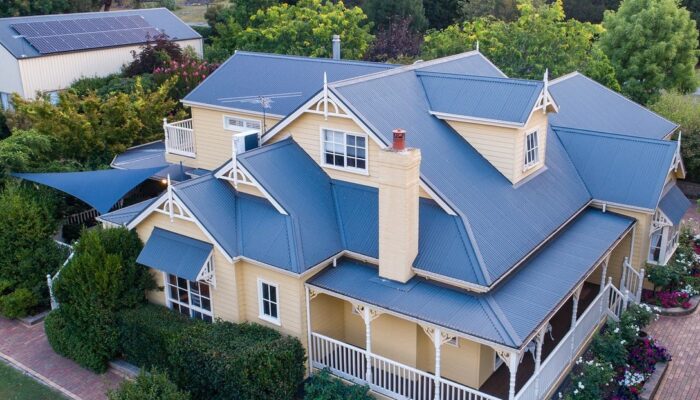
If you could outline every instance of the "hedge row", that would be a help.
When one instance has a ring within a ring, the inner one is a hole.
[[[292,399],[303,380],[305,355],[303,347],[297,339],[283,335],[271,329],[255,324],[235,324],[227,322],[206,323],[182,317],[162,307],[149,305],[137,309],[121,312],[118,321],[120,351],[127,360],[141,367],[158,369],[166,372],[180,388],[189,392],[193,399]]]

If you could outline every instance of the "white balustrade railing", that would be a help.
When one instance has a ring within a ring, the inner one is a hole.
[[[416,400],[434,400],[435,390],[435,376],[431,374],[372,353],[367,353],[364,349],[353,346],[317,333],[311,332],[310,357],[313,367],[320,369],[327,368],[334,374],[344,379],[360,384],[368,384],[370,388],[376,392],[392,398],[398,398]],[[499,400],[497,398],[443,378],[438,378],[441,389],[441,400]],[[368,383],[366,372],[367,358],[371,366],[371,376]]]
[[[645,272],[643,268],[639,271],[634,269],[629,262],[628,258],[625,258],[622,270],[623,270],[621,280],[620,289],[623,293],[626,288],[630,293],[630,300],[639,303],[641,300],[642,291],[643,287]]]
[[[555,384],[559,382],[561,377],[566,373],[575,361],[577,353],[594,332],[607,317],[618,319],[625,307],[624,294],[609,282],[604,289],[593,301],[584,313],[576,322],[574,328],[570,329],[549,355],[542,363],[539,373],[535,373],[525,384],[516,396],[516,400],[539,400],[552,389]]]
[[[181,121],[169,123],[164,118],[163,125],[165,136],[165,142],[166,152],[177,155],[181,155],[189,157],[195,157],[196,154],[193,128],[192,123],[192,119],[188,119]]]

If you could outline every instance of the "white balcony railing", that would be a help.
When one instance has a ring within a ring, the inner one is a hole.
[[[376,392],[392,398],[416,400],[434,400],[435,386],[435,376],[431,374],[366,351],[362,349],[325,336],[317,333],[311,333],[310,357],[313,367],[320,369],[327,368],[335,375],[358,384],[368,384],[371,389]],[[497,398],[443,378],[438,378],[441,390],[441,399],[448,400],[498,400]],[[366,367],[368,359],[371,367],[368,376]]]
[[[163,123],[165,138],[165,145],[167,153],[189,157],[195,157],[196,153],[195,148],[194,134],[192,126],[192,119],[190,119],[169,123],[164,118]]]
[[[533,375],[525,384],[516,396],[516,400],[538,400],[544,397],[570,368],[573,364],[579,351],[593,333],[607,317],[618,319],[627,304],[622,293],[609,282],[604,289],[593,301],[585,312],[577,321],[574,327],[562,339],[541,365],[540,372]]]

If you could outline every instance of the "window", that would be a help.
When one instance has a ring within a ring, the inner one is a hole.
[[[239,132],[254,130],[260,131],[261,127],[261,122],[258,120],[253,120],[233,117],[225,116],[224,119],[224,129]]]
[[[658,263],[660,259],[660,255],[662,247],[663,229],[658,229],[651,234],[648,261]]]
[[[0,93],[0,109],[5,110],[10,110],[10,95],[7,93]]]
[[[678,245],[679,234],[680,230],[680,226],[669,226],[667,225],[652,232],[650,236],[650,241],[648,258],[648,262],[658,264],[665,265],[674,253]]]
[[[60,100],[59,95],[59,91],[49,91],[51,92],[47,92],[49,102],[54,105],[56,105],[58,104]]]
[[[526,137],[525,160],[524,169],[528,169],[537,164],[539,160],[538,141],[538,137],[537,130],[533,132],[529,133]]]
[[[210,287],[207,283],[189,281],[171,274],[167,274],[167,283],[166,294],[168,302],[168,307],[192,318],[201,319],[208,322],[212,322],[213,318],[211,300]]]
[[[323,153],[323,161],[325,165],[347,169],[356,170],[366,170],[367,155],[366,152],[366,136],[359,135],[326,129],[322,131]]]
[[[259,293],[259,317],[264,320],[277,324],[280,324],[279,314],[278,291],[278,285],[259,280],[258,279]]]

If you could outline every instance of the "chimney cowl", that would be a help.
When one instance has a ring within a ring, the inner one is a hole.
[[[392,131],[393,135],[393,138],[392,149],[396,151],[401,151],[405,150],[406,146],[405,145],[405,141],[406,131],[403,129],[397,128]]]

